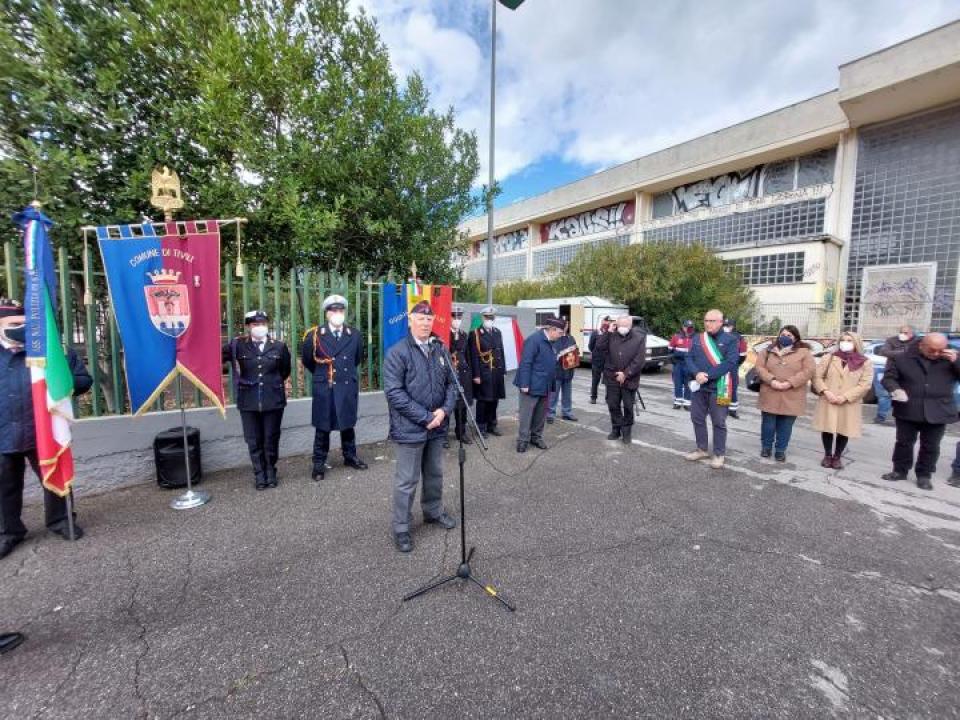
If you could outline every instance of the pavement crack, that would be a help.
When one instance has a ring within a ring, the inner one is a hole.
[[[39,544],[35,539],[29,546],[29,548],[24,548],[23,555],[15,571],[13,572],[12,577],[17,577],[21,575],[29,561],[39,556]]]
[[[382,702],[378,695],[367,685],[361,673],[354,666],[344,644],[339,642],[338,646],[344,661],[346,670],[353,675],[362,692],[375,704],[378,710],[380,718],[386,718],[387,716]]]
[[[62,691],[75,676],[79,666],[86,653],[88,645],[84,645],[77,653],[73,660],[67,673],[64,677],[47,697],[46,702],[31,716],[31,720],[36,720],[46,713],[51,705],[56,701]]]
[[[138,705],[138,717],[146,718],[148,714],[146,708],[146,702],[141,685],[142,662],[151,649],[147,637],[147,627],[135,610],[137,597],[140,586],[140,579],[134,575],[136,566],[131,555],[129,553],[126,557],[129,569],[134,578],[128,602],[122,609],[136,629],[136,641],[140,647],[134,660],[133,675],[133,689]]]

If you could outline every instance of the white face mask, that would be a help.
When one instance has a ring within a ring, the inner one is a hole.
[[[902,342],[906,342],[910,339],[908,335],[904,333],[900,333],[897,338]]]
[[[732,332],[732,327],[730,326],[723,326],[723,328],[722,328],[724,332],[728,333]]]
[[[617,328],[617,332],[622,336],[623,336],[627,335],[630,331],[630,327],[626,327],[618,326]]]
[[[495,325],[495,321],[493,320],[484,320],[483,323],[483,327],[486,329],[493,329]]]
[[[331,312],[328,317],[331,325],[336,328],[342,327],[344,323],[345,319],[345,313],[341,312]]]
[[[839,344],[839,349],[843,352],[850,352],[854,350],[854,343],[851,341],[841,341]]]
[[[256,340],[262,340],[267,337],[269,328],[265,325],[255,325],[251,327],[250,332],[251,337]]]
[[[462,323],[462,319],[458,318],[453,318],[451,321],[451,327],[456,330],[460,330]]]

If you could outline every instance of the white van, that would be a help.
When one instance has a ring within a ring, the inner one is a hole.
[[[535,309],[536,313],[536,322],[539,327],[546,317],[552,315],[568,319],[570,323],[570,335],[576,339],[583,359],[589,362],[590,354],[588,347],[589,339],[600,325],[605,316],[615,317],[629,313],[626,305],[620,304],[595,296],[575,296],[571,297],[522,300],[517,303],[518,307]],[[648,332],[646,340],[646,356],[645,370],[659,370],[669,359],[669,350],[667,341]],[[646,330],[646,324],[635,319],[634,324],[642,326]]]

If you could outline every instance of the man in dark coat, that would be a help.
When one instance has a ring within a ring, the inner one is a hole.
[[[560,336],[552,343],[559,365],[556,372],[554,388],[550,396],[547,418],[547,423],[554,423],[558,401],[562,398],[561,411],[563,419],[573,422],[578,421],[572,411],[572,390],[575,368],[568,369],[562,366],[560,359],[562,354],[573,351],[571,349],[577,347],[577,341],[569,335],[569,322],[564,318],[560,318],[565,324],[564,329]]]
[[[481,433],[497,436],[502,435],[497,428],[497,411],[499,399],[505,399],[505,379],[506,369],[502,336],[500,330],[495,327],[495,310],[491,305],[481,311],[483,325],[470,333],[469,342],[470,361],[473,373],[474,395],[476,402],[476,421]]]
[[[896,424],[896,440],[893,453],[893,471],[883,475],[883,479],[891,481],[903,480],[914,465],[914,446],[919,435],[919,448],[916,459],[915,470],[918,488],[932,490],[931,478],[936,469],[940,446],[946,424],[957,422],[957,408],[954,400],[953,387],[960,378],[960,364],[957,352],[948,348],[947,338],[941,333],[930,333],[898,355],[888,359],[882,384],[890,392]]]
[[[564,325],[562,320],[552,317],[546,320],[542,328],[537,330],[524,341],[522,356],[513,383],[520,390],[519,401],[519,425],[517,445],[517,453],[525,453],[531,444],[539,449],[548,449],[542,438],[547,408],[548,398],[554,387],[556,374],[559,370],[557,360],[557,354],[554,344],[560,336]]]
[[[247,444],[254,472],[255,488],[259,490],[277,486],[276,463],[278,459],[282,420],[286,403],[285,382],[291,371],[291,355],[285,343],[269,338],[268,314],[262,310],[254,310],[247,313],[244,319],[247,335],[235,337],[223,350],[223,359],[233,367],[234,373],[236,405],[241,416],[244,438]]]
[[[451,355],[460,385],[463,389],[467,405],[458,395],[455,410],[455,437],[467,444],[472,443],[467,424],[467,410],[473,399],[472,369],[469,362],[468,349],[468,341],[469,333],[462,328],[462,324],[464,312],[462,306],[453,306],[451,313],[451,325],[449,346]],[[444,447],[449,447],[449,442],[445,440]]]
[[[599,385],[603,376],[604,357],[603,353],[599,351],[597,347],[600,337],[610,330],[611,319],[610,316],[605,316],[601,322],[599,327],[592,332],[588,342],[588,349],[591,354],[591,384],[590,403],[596,405]]]
[[[646,358],[646,336],[640,329],[633,327],[632,317],[627,315],[617,318],[615,330],[604,334],[598,343],[605,355],[604,378],[606,389],[606,400],[613,428],[607,438],[611,440],[621,439],[624,444],[630,444],[632,439],[632,427],[634,420],[634,405],[640,377]]]
[[[396,472],[394,480],[392,526],[396,546],[400,552],[411,552],[413,547],[410,531],[413,502],[422,477],[421,506],[425,523],[439,525],[448,530],[456,527],[456,521],[445,511],[442,500],[443,472],[443,445],[451,413],[456,406],[456,390],[438,338],[432,335],[434,312],[428,301],[420,301],[410,311],[410,331],[405,339],[393,345],[388,352],[383,365],[384,391],[388,403],[390,420],[389,438],[396,444]]]
[[[29,463],[37,477],[41,477],[36,450],[35,430],[30,370],[27,366],[24,347],[26,330],[24,310],[21,304],[12,300],[0,299],[0,558],[5,557],[24,539],[27,531],[21,520],[25,465]],[[69,539],[66,499],[44,488],[45,523],[48,530]],[[74,382],[74,396],[88,391],[92,385],[92,380],[83,363],[72,349],[67,349],[67,358]],[[81,528],[74,524],[74,538],[79,539],[83,534]]]
[[[908,324],[904,324],[899,329],[898,335],[887,338],[883,345],[874,351],[876,355],[891,359],[903,354],[906,349],[917,340],[913,328]],[[892,412],[892,402],[888,391],[883,387],[882,380],[885,367],[875,367],[873,387],[877,402],[877,410],[874,420],[875,424],[885,424],[887,416]]]
[[[358,368],[363,356],[363,339],[360,331],[345,324],[347,300],[339,295],[330,295],[322,303],[327,323],[311,328],[305,335],[301,350],[301,360],[305,368],[313,374],[312,397],[312,423],[315,429],[312,476],[315,481],[323,480],[330,446],[330,433],[335,430],[340,432],[341,448],[345,465],[363,471],[369,466],[357,456],[355,429],[358,413],[360,376]]]

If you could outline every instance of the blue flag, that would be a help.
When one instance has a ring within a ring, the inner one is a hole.
[[[408,309],[408,304],[406,288],[404,284],[386,283],[382,286],[381,296],[382,320],[381,326],[382,330],[382,357],[385,357],[387,352],[392,346],[405,337],[408,331],[407,313]]]

